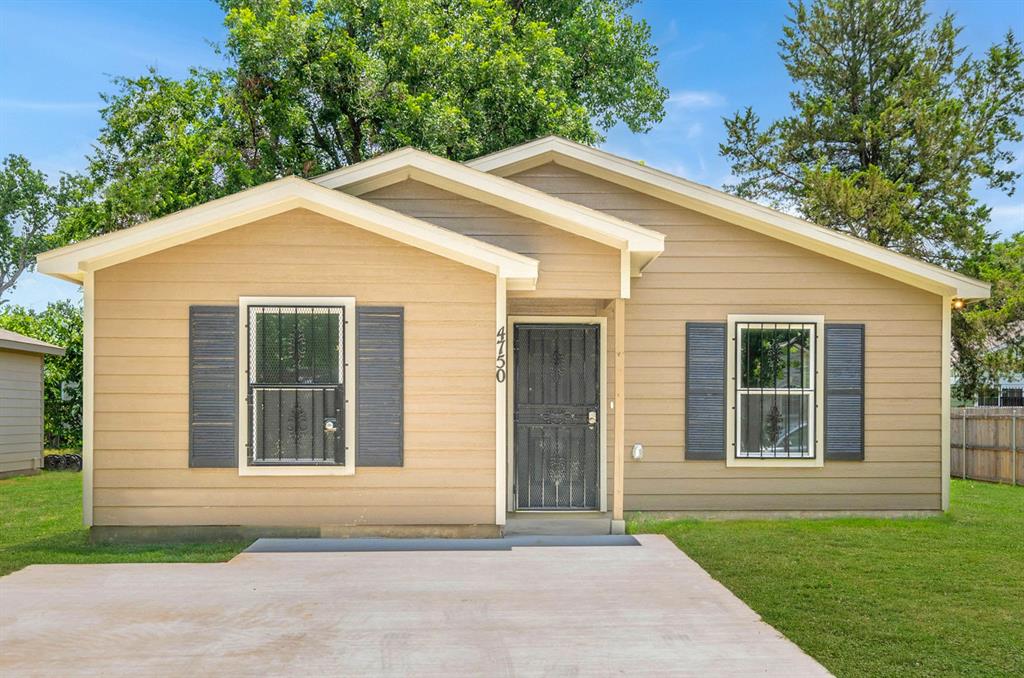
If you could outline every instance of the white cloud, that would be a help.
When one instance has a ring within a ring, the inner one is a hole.
[[[702,43],[696,43],[669,52],[664,55],[661,60],[666,63],[674,61],[679,61],[684,59],[690,55],[700,51],[706,46]]]
[[[690,124],[686,131],[686,138],[690,140],[698,138],[703,134],[704,128],[701,122],[697,121]]]
[[[71,101],[66,102],[56,101],[45,101],[10,99],[0,99],[0,109],[43,112],[41,111],[96,112],[102,104],[96,101],[83,101],[79,102]]]
[[[1021,226],[1024,226],[1024,201],[1017,204],[1011,204],[996,206],[992,208],[991,215],[993,221],[1007,222]]]
[[[35,272],[31,272],[23,275],[14,289],[6,292],[7,298],[4,300],[14,304],[25,306],[35,310],[43,310],[48,303],[63,299],[77,300],[81,298],[80,286],[66,282]]]
[[[668,100],[670,104],[682,109],[696,109],[709,108],[721,106],[725,103],[725,98],[719,93],[712,91],[690,90],[681,90],[671,94]]]
[[[650,163],[653,165],[658,164],[660,168],[664,171],[679,177],[691,179],[695,174],[688,165],[680,161],[676,161],[663,165],[656,163]]]
[[[1013,233],[1024,230],[1024,200],[1014,203],[993,206],[991,212],[989,230],[1005,237],[1007,237]]]

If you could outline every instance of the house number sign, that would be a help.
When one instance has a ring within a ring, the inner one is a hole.
[[[505,326],[501,326],[497,331],[496,340],[497,353],[496,358],[496,379],[498,383],[503,383],[506,378],[506,346],[507,342],[506,337],[506,330]]]

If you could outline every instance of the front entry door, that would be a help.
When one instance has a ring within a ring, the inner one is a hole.
[[[514,367],[513,421],[514,429],[514,492],[516,508],[520,510],[593,510],[600,507],[600,365],[599,326],[588,324],[515,324],[513,337]]]

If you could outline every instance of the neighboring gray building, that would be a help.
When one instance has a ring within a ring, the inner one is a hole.
[[[0,328],[0,479],[11,476],[37,473],[42,464],[43,438],[43,360],[45,355],[63,356],[66,349]]]
[[[995,387],[986,390],[978,396],[976,405],[984,407],[1024,407],[1024,375],[1017,375],[1012,378],[1003,381]]]

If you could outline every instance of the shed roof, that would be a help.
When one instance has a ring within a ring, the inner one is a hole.
[[[0,349],[12,350],[22,352],[62,356],[66,353],[64,348],[49,343],[5,329],[0,329]]]

